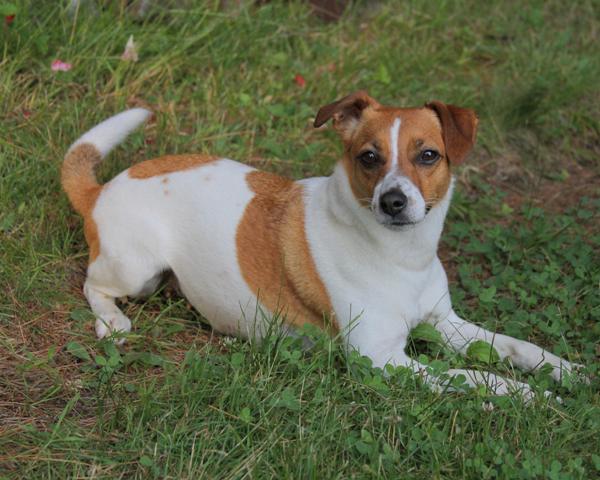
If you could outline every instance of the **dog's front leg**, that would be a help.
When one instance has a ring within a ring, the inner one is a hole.
[[[498,353],[501,359],[509,358],[519,368],[530,370],[538,369],[548,362],[552,367],[552,377],[556,380],[560,380],[563,374],[572,372],[578,365],[569,362],[531,343],[513,338],[509,336],[495,333],[460,318],[454,311],[451,303],[446,274],[441,263],[438,259],[434,265],[430,284],[421,299],[421,308],[426,321],[432,324],[440,331],[445,342],[456,351],[464,355],[473,341],[480,340],[492,344]]]
[[[408,356],[405,351],[408,335],[408,328],[394,334],[384,335],[369,335],[365,328],[365,332],[355,331],[351,332],[349,339],[350,347],[369,357],[373,361],[373,366],[383,368],[388,364],[396,367],[400,366],[410,369],[435,391],[443,392],[456,390],[454,378],[460,375],[464,377],[464,383],[468,386],[475,388],[483,385],[492,395],[503,395],[515,393],[522,396],[526,402],[534,398],[534,393],[529,385],[502,377],[489,372],[463,369],[449,369],[444,376],[436,376],[424,365]],[[544,396],[551,396],[551,392],[544,392]]]
[[[461,354],[466,354],[469,346],[473,341],[481,340],[493,345],[501,359],[509,358],[517,367],[528,370],[536,370],[548,362],[552,367],[552,377],[559,382],[563,374],[570,373],[574,370],[575,365],[531,343],[505,335],[492,332],[464,320],[457,315],[454,311],[450,309],[450,313],[444,316],[436,315],[431,316],[431,322],[442,334],[446,343]]]

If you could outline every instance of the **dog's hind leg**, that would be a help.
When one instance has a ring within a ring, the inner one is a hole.
[[[84,293],[96,318],[95,330],[98,338],[103,338],[114,333],[128,333],[131,329],[131,321],[121,311],[117,306],[115,302],[116,298],[113,292],[108,293],[104,290],[95,286],[92,282],[86,281],[84,288]]]
[[[161,268],[150,261],[136,257],[130,257],[125,261],[113,259],[109,259],[101,255],[88,267],[88,275],[84,287],[84,293],[96,318],[95,330],[98,338],[103,338],[117,332],[126,333],[131,330],[131,322],[116,305],[115,300],[121,297],[128,296],[135,297],[152,293],[150,289],[155,288],[160,278]]]

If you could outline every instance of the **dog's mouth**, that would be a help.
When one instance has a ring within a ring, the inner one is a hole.
[[[378,223],[388,229],[394,231],[400,231],[407,230],[422,222],[426,218],[427,212],[423,215],[423,218],[417,219],[410,218],[405,215],[400,215],[393,217],[372,206],[368,209],[370,209]]]
[[[427,214],[431,211],[431,206],[428,206],[422,214],[421,218],[413,218],[404,214],[393,217],[381,211],[380,209],[372,207],[370,209],[378,223],[388,229],[394,231],[403,231],[408,230],[421,223],[427,218]]]
[[[380,222],[383,226],[389,229],[394,231],[398,231],[407,230],[421,222],[417,222],[405,220],[387,220],[389,221]]]

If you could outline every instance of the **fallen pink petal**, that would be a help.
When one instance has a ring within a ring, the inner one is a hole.
[[[71,70],[72,66],[72,64],[65,62],[61,60],[57,59],[52,62],[51,67],[52,71],[66,71],[64,72]]]
[[[306,84],[306,81],[304,77],[300,74],[296,74],[294,78],[295,83],[299,86],[299,87],[304,88]]]
[[[121,56],[121,60],[126,61],[138,62],[138,57],[137,48],[135,44],[133,38],[131,34],[126,44],[124,52]]]

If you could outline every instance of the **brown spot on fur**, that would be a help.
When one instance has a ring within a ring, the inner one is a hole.
[[[93,145],[85,143],[76,147],[67,154],[63,163],[61,175],[61,183],[71,203],[76,211],[81,214],[84,220],[84,235],[90,249],[89,262],[92,263],[100,253],[100,243],[97,226],[92,215],[97,199],[103,187],[97,182],[94,172],[94,168],[101,161],[101,154]]]
[[[255,195],[246,208],[244,215],[238,227],[236,238],[238,260],[243,277],[262,303],[272,312],[280,312],[285,315],[288,323],[299,326],[305,323],[310,323],[337,334],[338,328],[332,317],[333,311],[328,294],[317,272],[306,236],[304,221],[303,187],[287,179],[265,172],[253,171],[247,175],[247,182]],[[332,319],[331,325],[325,325],[325,315]]]
[[[161,181],[161,183],[165,184],[169,182],[169,177],[164,177]]]
[[[139,179],[144,179],[184,170],[192,169],[205,164],[215,161],[219,157],[199,154],[190,154],[188,155],[167,155],[142,162],[132,166],[128,170],[128,174],[130,178]]]

